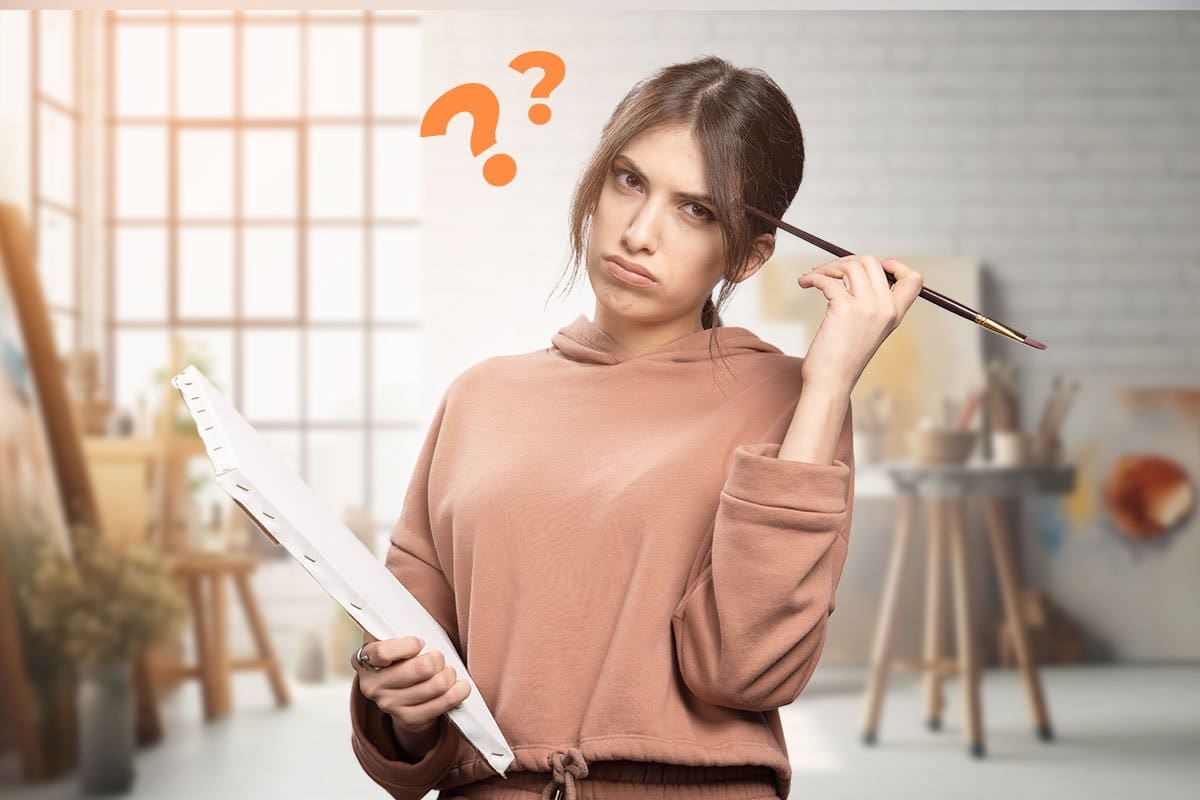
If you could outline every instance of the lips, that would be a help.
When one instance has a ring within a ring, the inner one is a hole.
[[[657,282],[657,280],[651,272],[641,265],[626,260],[618,256],[609,254],[604,256],[605,259],[615,262],[628,270],[644,276],[650,280]]]

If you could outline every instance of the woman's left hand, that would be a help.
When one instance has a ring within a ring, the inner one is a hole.
[[[923,276],[896,259],[880,259],[870,255],[850,255],[829,262],[800,275],[798,283],[803,289],[814,286],[822,291],[828,301],[826,314],[815,335],[802,366],[802,380],[805,385],[818,384],[848,394],[881,344],[900,323],[923,286]],[[884,270],[896,278],[895,284],[889,285]]]

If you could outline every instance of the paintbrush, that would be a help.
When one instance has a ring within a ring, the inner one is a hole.
[[[933,290],[923,286],[918,296],[969,320],[989,330],[1040,350],[1047,350],[1047,345],[1021,333],[1010,327],[990,318],[971,308]],[[840,257],[855,255],[847,250],[803,231],[779,219],[743,202],[743,207],[748,211],[796,236]],[[890,285],[895,283],[895,277],[885,271],[885,275]]]

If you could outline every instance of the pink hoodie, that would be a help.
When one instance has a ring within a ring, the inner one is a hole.
[[[848,548],[854,479],[850,410],[830,466],[776,458],[799,398],[801,358],[787,355],[743,327],[715,329],[732,374],[710,359],[708,328],[634,357],[583,314],[552,336],[552,346],[529,353],[491,357],[463,371],[446,390],[424,442],[386,558],[387,567],[446,629],[516,757],[507,772],[545,772],[547,782],[565,783],[561,758],[569,752],[589,762],[628,760],[688,765],[762,765],[774,778],[779,797],[787,798],[792,776],[778,710],[799,697],[818,662]],[[351,690],[352,748],[366,773],[395,797],[417,799],[433,788],[451,789],[497,776],[443,714],[438,743],[419,763],[409,763],[395,740],[388,717],[361,693],[356,676]]]

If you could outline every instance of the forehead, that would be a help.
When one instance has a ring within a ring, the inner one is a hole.
[[[630,159],[652,180],[667,189],[699,194],[707,192],[704,155],[699,143],[689,128],[683,127],[662,128],[656,127],[641,132],[630,139],[618,152],[618,156],[623,155]]]

